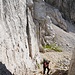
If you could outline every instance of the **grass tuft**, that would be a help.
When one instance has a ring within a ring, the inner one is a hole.
[[[62,51],[61,47],[60,47],[55,44],[49,44],[51,45],[46,45],[42,47],[50,50],[53,50],[57,52],[62,52]]]

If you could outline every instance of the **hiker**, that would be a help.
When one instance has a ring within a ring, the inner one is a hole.
[[[42,62],[43,66],[43,73],[44,75],[47,68],[47,75],[49,75],[49,70],[50,72],[49,65],[50,61],[49,61],[45,59],[43,59],[43,64]]]

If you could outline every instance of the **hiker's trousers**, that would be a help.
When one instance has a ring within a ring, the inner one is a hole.
[[[45,74],[47,68],[47,73],[48,75],[50,70],[49,67],[44,67],[43,65],[43,74]]]

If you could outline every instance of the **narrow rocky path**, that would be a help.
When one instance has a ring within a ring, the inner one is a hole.
[[[72,54],[69,52],[47,52],[45,53],[40,53],[41,57],[46,59],[50,60],[49,69],[50,67],[50,75],[53,75],[53,72],[54,74],[56,70],[67,71],[69,68],[71,58]],[[40,65],[40,68],[36,70],[33,74],[34,75],[44,75],[42,74],[43,70],[43,65]],[[58,75],[59,75],[59,74],[58,73]],[[62,75],[63,75],[63,74],[62,73]]]
[[[50,64],[50,68],[53,69],[57,68],[64,69],[68,69],[68,65],[69,66],[72,54],[69,52],[45,52],[47,53],[42,54],[44,53],[41,53],[41,57],[44,58],[45,58],[51,61]],[[62,64],[61,66],[59,65]],[[65,67],[64,65],[65,63]]]

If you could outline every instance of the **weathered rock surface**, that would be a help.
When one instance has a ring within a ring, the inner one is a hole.
[[[37,26],[37,31],[38,37],[40,41],[40,44],[44,45],[52,43],[52,39],[55,37],[55,33],[52,27],[52,22],[49,16],[47,16],[46,11],[46,6],[44,0],[34,0],[34,21]]]
[[[67,31],[67,24],[71,25],[68,23],[63,19],[62,15],[59,11],[59,10],[52,7],[49,7],[50,11],[49,12],[45,4],[44,0],[11,0],[13,1],[7,0],[0,0],[0,74],[3,75],[33,75],[30,70],[35,70],[38,61],[39,64],[40,62],[39,48],[40,48],[42,52],[42,48],[43,50],[42,46],[45,45],[53,43],[57,43],[56,44],[61,46],[65,48],[64,49],[65,51],[72,50],[75,44],[75,37],[74,39],[75,34],[72,32],[75,32],[73,28],[73,31],[71,28],[71,32],[67,33],[68,32],[64,32]],[[71,20],[75,21],[74,19],[75,19],[73,15],[70,16],[68,15],[72,13],[67,12],[64,10],[66,13],[63,15],[66,15],[66,18],[73,19]],[[56,24],[66,31],[61,30],[61,29],[55,26]],[[61,6],[60,4],[59,6]],[[62,38],[62,42],[61,40]],[[69,14],[66,14],[67,13]]]
[[[57,7],[61,12],[64,12],[62,14],[65,19],[72,20],[74,23],[75,21],[75,1],[73,0],[45,0],[45,1],[53,6]]]
[[[67,71],[63,70],[57,70],[51,75],[68,75],[68,69]]]
[[[33,5],[32,1],[33,2],[34,1],[29,0],[25,1],[27,0],[11,0],[13,1],[7,0],[0,0],[0,61],[3,65],[4,63],[6,67],[11,73],[11,74],[18,75],[28,75],[28,72],[27,72],[30,67],[30,70],[35,70],[36,63],[36,59],[39,63],[39,50],[37,40],[36,29],[35,25],[33,21],[33,19],[31,15],[31,11],[29,7]],[[8,74],[4,74],[2,75],[6,75]]]
[[[74,49],[71,61],[69,70],[69,74],[67,75],[75,75],[75,49]]]
[[[48,4],[46,4],[46,11],[47,15],[51,17],[52,23],[58,26],[63,29],[63,30],[68,31],[68,27],[66,21],[63,19],[61,14],[59,10],[53,7]]]
[[[55,43],[59,46],[63,48],[64,51],[68,50],[66,51],[72,51],[73,50],[75,41],[74,42],[75,38],[74,40],[75,35],[71,33],[73,33],[75,29],[75,27],[74,26],[62,17],[62,13],[57,9],[52,6],[47,4],[42,0],[36,0],[38,1],[35,0],[34,3],[34,14],[33,18],[34,16],[34,21],[36,25],[37,29],[38,40],[40,48],[41,49],[43,50],[44,49],[40,47],[42,47],[43,44],[43,46],[49,44]],[[61,28],[56,27],[55,25],[59,26]],[[62,31],[63,28],[64,31]],[[68,33],[69,31],[69,35]],[[65,32],[66,31],[68,32]]]
[[[61,47],[63,51],[69,51],[67,52],[71,51],[71,53],[74,49],[75,41],[75,34],[72,34],[72,32],[68,32],[68,33],[62,30],[58,27],[54,25],[53,24],[53,28],[55,32],[56,37],[54,38],[54,42],[60,47]],[[70,25],[72,26],[71,23]],[[69,25],[69,27],[70,27],[70,26]],[[73,26],[73,28],[74,28],[74,27]],[[72,28],[72,30],[73,30],[73,29]]]
[[[48,4],[46,4],[46,12],[48,17],[49,15],[50,19],[50,23],[48,22],[54,31],[55,36],[52,41],[54,41],[55,44],[62,48],[63,51],[72,51],[74,48],[75,40],[74,36],[75,38],[75,26],[71,24],[71,23],[64,19],[59,11],[59,10],[52,6]],[[47,37],[48,42],[50,42],[48,39]],[[68,32],[65,32],[66,30]],[[49,38],[51,39],[50,36]],[[64,29],[65,31],[63,31]],[[57,28],[57,26],[58,26],[58,27]],[[50,28],[51,28],[51,27],[50,26]],[[61,29],[60,30],[60,28],[61,28]],[[62,31],[62,29],[63,29],[63,30]],[[50,32],[51,32],[51,31],[50,30]],[[53,32],[52,31],[52,33],[53,33]]]

